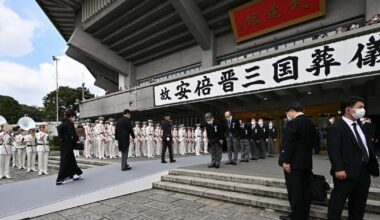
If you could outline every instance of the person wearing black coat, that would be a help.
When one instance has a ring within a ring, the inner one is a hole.
[[[122,154],[121,169],[123,171],[130,170],[131,168],[128,164],[127,162],[128,158],[128,154],[130,142],[130,138],[131,136],[133,140],[135,137],[133,130],[132,124],[130,120],[131,112],[127,109],[123,111],[123,117],[119,118],[116,125],[115,134],[115,138],[118,142],[118,147]]]
[[[309,215],[311,199],[310,192],[310,181],[312,166],[312,154],[315,131],[312,121],[305,116],[303,112],[303,106],[297,102],[289,104],[285,110],[288,120],[283,136],[281,153],[279,159],[279,165],[283,168],[285,177],[286,186],[288,194],[288,198],[291,208],[291,214],[288,216],[280,216],[281,219],[304,220],[308,219]]]
[[[273,122],[271,120],[268,125],[267,141],[268,151],[268,157],[274,157],[275,153],[275,146],[277,139],[277,129],[273,126]]]
[[[370,185],[371,181],[370,176],[379,176],[379,167],[370,137],[365,133],[358,120],[365,115],[365,101],[359,97],[350,97],[345,99],[341,103],[340,108],[343,115],[341,119],[331,126],[328,133],[327,142],[328,152],[331,165],[331,169],[330,173],[333,177],[334,187],[331,193],[328,208],[328,219],[341,219],[342,211],[348,198],[349,219],[363,219]]]
[[[256,137],[256,141],[258,149],[260,159],[265,159],[267,154],[267,148],[268,132],[268,128],[264,125],[264,121],[261,117],[258,121],[258,124],[255,129]]]
[[[164,119],[161,123],[162,131],[163,131],[162,138],[163,143],[161,157],[161,163],[168,163],[165,161],[165,157],[167,149],[169,150],[169,155],[170,163],[172,163],[176,162],[173,155],[172,142],[173,139],[172,134],[172,123],[170,120],[170,115],[171,114],[167,113],[165,114],[164,115]]]
[[[76,133],[73,122],[74,120],[75,122],[76,114],[72,109],[66,109],[64,113],[64,118],[59,126],[57,126],[58,135],[60,143],[60,162],[58,176],[56,181],[56,185],[60,185],[64,184],[66,179],[72,179],[75,181],[83,179],[82,175],[82,171],[77,165],[73,150],[74,150],[74,146],[80,143],[79,139]]]
[[[212,168],[219,168],[222,157],[223,134],[223,127],[220,123],[215,120],[212,114],[213,113],[206,113],[205,116],[206,123],[205,128],[207,133],[207,137],[209,141],[209,151],[211,155],[211,164],[207,167]]]
[[[239,143],[239,139],[238,141],[239,135],[239,129],[240,127],[239,120],[232,117],[231,113],[228,110],[225,114],[224,126],[225,136],[227,142],[227,146],[228,156],[229,162],[226,163],[226,165],[236,165],[237,163],[239,148],[238,150]]]
[[[249,140],[251,135],[251,129],[250,125],[245,123],[241,120],[240,122],[240,126],[239,141],[241,149],[241,158],[240,162],[249,162],[250,157],[249,152],[250,148],[250,144]]]

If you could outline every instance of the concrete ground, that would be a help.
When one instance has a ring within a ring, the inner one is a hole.
[[[175,220],[179,219],[210,220],[218,220],[231,219],[242,220],[253,219],[257,220],[266,219],[279,219],[280,214],[269,210],[258,209],[253,207],[211,199],[179,193],[153,189],[148,190],[136,193],[107,200],[101,201],[78,207],[57,212],[34,218],[36,220],[70,220],[89,219],[93,220],[100,219],[125,220],[134,219],[134,220],[151,219]]]
[[[12,179],[1,179],[0,181],[0,185],[8,184],[27,180],[41,177],[45,176],[56,175],[58,171],[53,169],[48,170],[49,175],[44,175],[40,176],[39,177],[38,172],[31,172],[27,173],[25,169],[18,170],[20,169],[12,167],[11,166],[10,171]]]

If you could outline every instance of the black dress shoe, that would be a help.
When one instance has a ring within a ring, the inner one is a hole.
[[[247,159],[244,161],[247,163],[249,163],[249,160]]]
[[[177,161],[174,159],[169,161],[171,162],[169,163],[175,163]]]
[[[212,168],[216,166],[214,165],[209,165],[208,168]]]
[[[218,168],[221,166],[217,165],[215,167],[216,169],[220,169]]]
[[[243,159],[241,160],[239,161],[241,162],[245,162],[247,161]]]
[[[237,163],[235,162],[231,162],[231,165],[237,165]]]
[[[259,160],[256,158],[252,158],[249,160]]]
[[[161,161],[161,163],[168,163],[165,161]]]
[[[123,169],[121,170],[124,171],[131,170],[133,168],[129,166]]]
[[[282,215],[278,217],[282,220],[291,220],[290,216],[289,216]]]
[[[224,164],[226,165],[232,165],[234,163],[231,161],[226,163]]]

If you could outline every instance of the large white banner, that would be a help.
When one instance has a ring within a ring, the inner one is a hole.
[[[154,87],[155,106],[160,106],[175,103],[191,101],[235,94],[246,93],[263,90],[268,90],[276,88],[308,83],[344,78],[349,78],[357,76],[363,76],[376,73],[380,73],[380,33],[373,33],[366,35],[360,36],[295,52],[281,55],[261,60],[251,62],[211,72],[189,77],[158,85]]]

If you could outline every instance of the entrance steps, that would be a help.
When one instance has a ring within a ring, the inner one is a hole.
[[[169,172],[169,175],[161,176],[161,181],[153,184],[153,188],[161,189],[189,194],[238,203],[247,205],[286,213],[290,212],[290,207],[287,198],[287,194],[285,186],[285,181],[281,179],[241,175],[224,173],[218,173],[206,171],[201,171],[186,169],[177,169]],[[365,219],[380,219],[380,189],[376,188],[371,188],[369,194],[366,210]],[[327,205],[328,201],[320,202],[313,201],[309,216],[315,219],[327,219]],[[347,209],[343,214],[343,218],[347,218]]]

